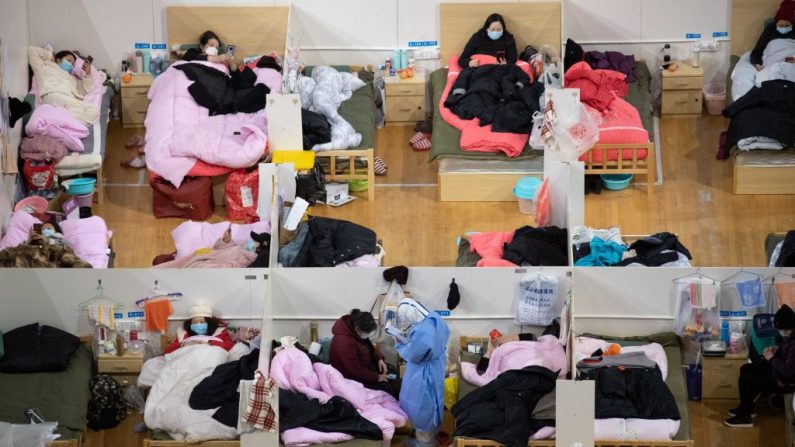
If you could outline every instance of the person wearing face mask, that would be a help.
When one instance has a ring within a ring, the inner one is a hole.
[[[795,20],[795,1],[791,0],[783,0],[775,16],[775,21],[766,27],[763,31],[750,55],[750,62],[756,66],[760,71],[763,67],[763,55],[767,46],[772,40],[779,39],[795,39],[795,33],[793,33],[793,20]]]
[[[87,124],[92,124],[99,119],[99,108],[92,104],[85,102],[84,98],[95,88],[95,76],[101,76],[104,83],[105,74],[94,69],[89,61],[80,59],[72,52],[67,50],[61,51],[53,55],[51,50],[32,46],[28,48],[28,61],[38,85],[38,100],[42,103],[65,108],[76,118]]]
[[[331,342],[329,354],[329,363],[346,378],[362,383],[367,388],[386,391],[393,394],[393,385],[388,378],[388,368],[383,356],[376,348],[370,339],[376,333],[377,325],[371,313],[353,309],[348,315],[344,315],[336,321],[332,328],[333,337]]]
[[[190,317],[184,321],[182,325],[177,331],[176,339],[164,350],[164,354],[170,353],[182,347],[200,343],[206,343],[213,346],[217,346],[227,351],[231,350],[234,344],[228,331],[226,323],[220,319],[213,316],[212,309],[208,306],[200,304],[190,308]],[[202,340],[190,339],[196,336],[209,336],[215,339]]]
[[[232,55],[228,54],[219,54],[221,46],[220,38],[212,31],[208,30],[201,34],[199,38],[199,50],[192,48],[186,51],[182,58],[184,61],[206,61],[214,63],[221,63],[225,64],[231,68],[234,63],[234,59]]]
[[[795,338],[792,333],[795,328],[795,312],[788,305],[784,305],[776,312],[773,322],[781,337],[781,342],[776,346],[767,348],[762,352],[765,361],[745,364],[740,369],[739,385],[740,405],[728,412],[730,417],[724,420],[725,425],[735,428],[753,428],[753,418],[755,414],[755,401],[761,395],[776,395],[790,393],[795,391]]]
[[[479,61],[471,58],[478,54],[493,56],[497,58],[497,63],[504,64],[515,64],[517,60],[517,52],[515,40],[513,36],[506,28],[504,19],[500,14],[492,13],[486,20],[482,28],[473,34],[466,45],[459,59],[459,64],[462,68],[479,66]]]

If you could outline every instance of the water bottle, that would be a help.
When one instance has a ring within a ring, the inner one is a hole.
[[[721,321],[721,329],[720,334],[721,340],[723,340],[726,344],[728,346],[730,342],[730,325],[729,321],[725,319]]]

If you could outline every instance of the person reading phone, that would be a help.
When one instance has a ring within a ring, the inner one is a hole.
[[[511,33],[507,30],[504,19],[500,14],[495,13],[488,16],[482,28],[473,34],[466,45],[459,59],[459,65],[462,67],[469,67],[473,68],[479,66],[479,61],[471,57],[478,54],[494,56],[497,60],[497,64],[515,64],[517,60],[517,52],[515,39]]]

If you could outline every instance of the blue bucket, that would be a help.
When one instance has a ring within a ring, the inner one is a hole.
[[[600,175],[602,182],[606,189],[615,191],[622,190],[628,187],[633,177],[633,174],[607,174],[605,175]]]
[[[69,181],[67,190],[66,192],[71,195],[85,195],[94,192],[96,180],[92,178],[77,178]]]

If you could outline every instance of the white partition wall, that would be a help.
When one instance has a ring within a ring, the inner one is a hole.
[[[267,269],[188,269],[184,270],[166,269],[116,269],[104,270],[82,269],[1,269],[0,277],[0,330],[6,331],[22,325],[38,322],[60,328],[75,334],[82,335],[91,333],[93,328],[86,311],[80,309],[80,303],[94,296],[99,279],[107,296],[123,304],[124,308],[119,310],[126,318],[129,312],[143,312],[144,309],[135,305],[136,300],[146,297],[157,281],[160,290],[183,293],[182,299],[172,303],[174,312],[170,319],[171,332],[175,331],[179,321],[187,319],[190,306],[200,303],[210,305],[218,315],[231,324],[260,326],[267,294]]]
[[[386,292],[388,285],[383,279],[382,269],[351,268],[289,268],[271,270],[273,306],[273,320],[274,336],[285,335],[295,335],[304,342],[309,340],[309,324],[313,321],[318,322],[320,337],[330,336],[332,323],[355,308],[370,311],[379,294]],[[409,279],[405,289],[432,310],[446,310],[449,285],[454,277],[461,295],[461,303],[446,319],[454,338],[463,335],[484,335],[494,328],[506,334],[519,333],[520,327],[514,323],[515,311],[515,293],[518,282],[524,274],[535,272],[538,268],[519,269],[503,268],[410,268]],[[543,268],[544,273],[557,275],[561,282],[561,297],[570,289],[570,279],[567,275],[570,269],[563,267],[555,268]]]
[[[698,268],[574,268],[572,284],[572,307],[573,329],[578,334],[587,333],[621,336],[631,336],[646,335],[656,332],[673,330],[678,309],[675,296],[672,292],[674,285],[673,281],[686,275],[698,273],[721,282],[741,270],[736,268]],[[744,270],[759,273],[765,277],[776,274],[780,269],[760,268]],[[794,268],[780,270],[786,274],[795,274]]]

